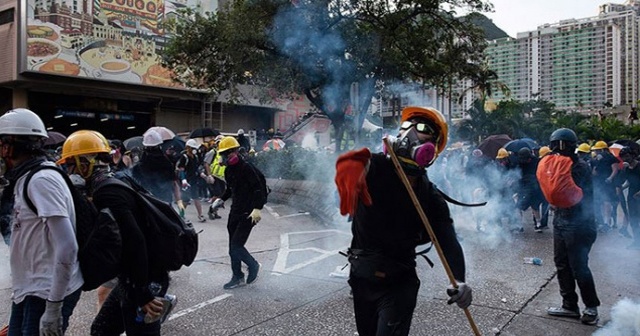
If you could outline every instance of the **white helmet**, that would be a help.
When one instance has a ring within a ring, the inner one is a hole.
[[[198,149],[200,147],[196,140],[194,139],[190,139],[186,142],[186,146],[194,149]]]
[[[143,146],[148,147],[154,147],[159,145],[163,143],[162,137],[161,136],[157,131],[153,130],[148,130],[143,134],[143,138],[142,142]]]
[[[10,110],[0,117],[0,135],[13,135],[36,136],[45,138],[49,138],[43,122],[38,115],[27,109],[21,108],[17,108]]]
[[[239,129],[237,132],[237,135],[241,135],[245,133],[243,129]]]

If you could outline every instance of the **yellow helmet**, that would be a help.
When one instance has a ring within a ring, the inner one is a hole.
[[[429,120],[436,128],[438,133],[436,139],[436,151],[438,155],[445,149],[448,139],[448,126],[444,117],[441,112],[440,112],[434,108],[428,107],[406,106],[402,112],[401,123],[415,117],[423,118]]]
[[[221,153],[231,149],[239,148],[240,144],[239,143],[235,137],[227,136],[220,140],[218,144],[218,152]]]
[[[539,156],[540,159],[551,152],[551,150],[548,146],[544,146],[540,148],[538,152]]]
[[[62,147],[61,157],[58,163],[63,163],[66,159],[74,156],[90,154],[107,153],[108,155],[111,151],[111,148],[108,142],[104,136],[96,131],[86,130],[81,130],[73,133],[66,139]]]
[[[577,152],[588,153],[590,152],[591,148],[588,143],[583,143],[579,145],[577,149]]]
[[[506,149],[502,148],[501,147],[498,151],[496,158],[496,159],[500,159],[507,158],[509,155],[508,151]]]
[[[597,141],[593,147],[590,149],[594,150],[603,149],[607,149],[608,147],[608,146],[605,141],[599,140],[601,141]]]

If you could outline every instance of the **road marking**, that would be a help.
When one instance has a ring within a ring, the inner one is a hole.
[[[332,250],[326,250],[315,247],[299,248],[301,249],[290,248],[290,235],[298,234],[329,233],[336,233],[340,235],[351,236],[350,232],[338,230],[320,230],[318,231],[308,231],[294,232],[281,234],[281,240],[280,247],[274,266],[272,270],[273,274],[287,274],[327,258],[337,255],[339,251],[343,250],[344,248]],[[300,252],[303,251],[311,251],[316,252],[320,255],[317,256],[289,267],[287,267],[287,262],[289,254],[293,252]]]
[[[306,215],[310,215],[310,213],[308,212],[301,212],[303,213],[298,213],[287,215],[282,216],[278,216],[278,219],[286,218],[291,217]]]
[[[209,305],[223,300],[233,296],[232,294],[224,294],[207,301],[203,302],[191,307],[177,312],[172,314],[168,319],[169,321],[183,316],[196,311]]]

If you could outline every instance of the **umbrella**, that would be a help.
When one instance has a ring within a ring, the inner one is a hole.
[[[615,144],[620,144],[626,147],[628,147],[635,152],[639,154],[640,154],[640,144],[631,140],[625,139],[622,139],[614,141]]]
[[[614,156],[619,157],[619,153],[622,148],[626,146],[623,145],[618,143],[615,143],[608,147],[609,150]]]
[[[47,134],[48,134],[48,138],[46,140],[44,144],[46,146],[54,146],[59,144],[65,141],[66,140],[66,136],[58,132],[52,131],[48,131]]]
[[[140,149],[144,147],[142,143],[143,141],[143,137],[141,136],[134,136],[134,137],[127,139],[123,142],[123,144],[126,150],[131,150],[136,147]]]
[[[189,138],[196,138],[215,137],[221,134],[220,133],[220,132],[216,130],[209,128],[197,128],[199,129],[195,129],[190,133]]]
[[[185,149],[185,142],[180,136],[176,135],[172,139],[166,140],[163,142],[162,147],[163,151],[165,151],[170,148],[173,147],[174,150],[179,153]]]
[[[145,134],[150,131],[155,131],[160,135],[162,140],[164,141],[173,139],[175,137],[175,133],[169,129],[165,127],[161,126],[156,126],[149,128],[145,133]]]
[[[285,146],[285,142],[280,139],[273,139],[266,141],[262,148],[263,151],[275,150],[279,150],[284,148]]]
[[[511,141],[504,145],[503,149],[504,148],[508,151],[513,152],[511,153],[516,153],[522,148],[526,147],[530,149],[533,149],[539,147],[537,143],[532,139],[528,138],[522,138],[520,139],[516,139]]]
[[[484,156],[494,159],[496,156],[499,149],[512,140],[508,135],[504,134],[499,134],[497,135],[492,135],[488,137],[479,144],[477,148],[482,150]]]

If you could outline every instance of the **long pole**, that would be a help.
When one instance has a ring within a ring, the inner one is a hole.
[[[385,147],[390,155],[395,168],[396,172],[403,183],[423,223],[443,265],[452,287],[457,288],[457,282],[448,263],[431,225],[421,206],[405,173],[401,166],[397,157],[388,139],[385,137],[383,140]],[[472,317],[467,307],[464,310],[466,316],[473,331],[475,336],[481,336],[480,332]]]

